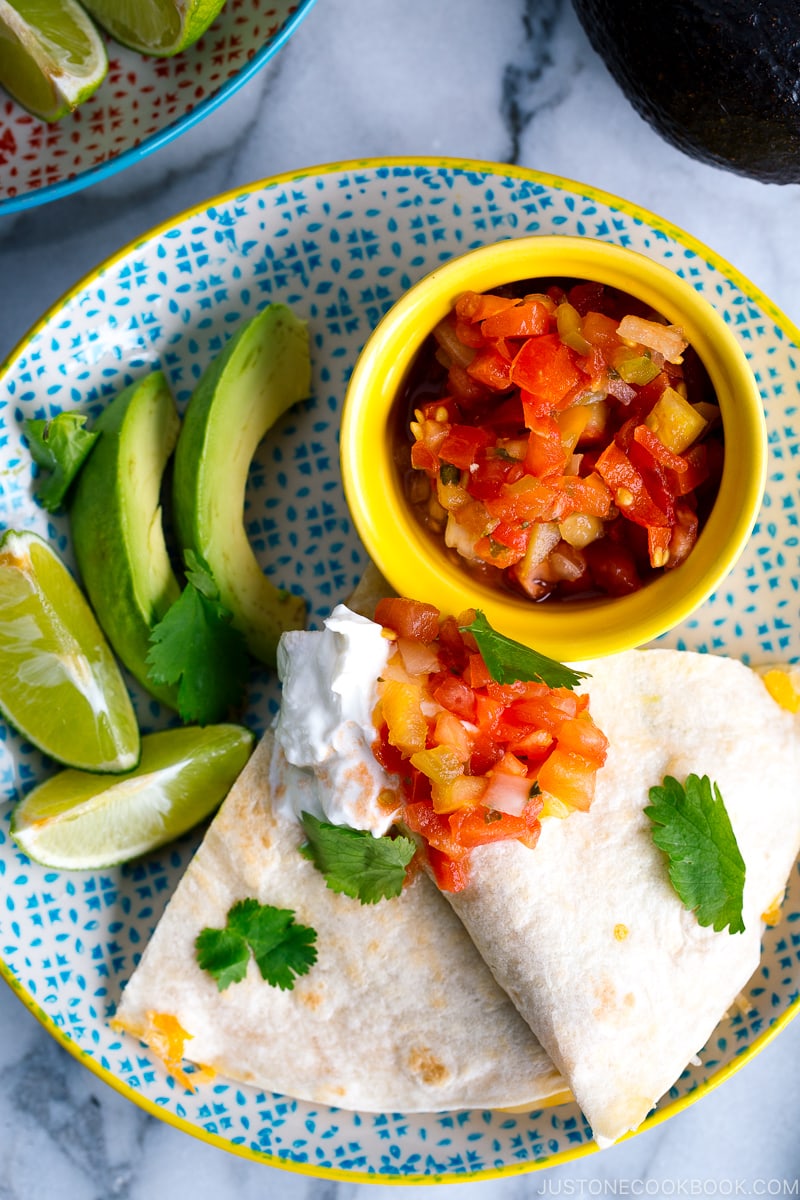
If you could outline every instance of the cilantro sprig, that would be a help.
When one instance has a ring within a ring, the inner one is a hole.
[[[27,419],[24,423],[24,430],[29,443],[32,458],[43,473],[35,495],[46,511],[53,512],[60,507],[70,486],[101,434],[85,428],[87,417],[78,413],[62,412],[50,419]]]
[[[198,554],[186,550],[186,586],[150,635],[151,644],[146,658],[150,679],[159,684],[178,685],[178,705],[181,718],[186,722],[208,724],[222,719],[229,709],[238,705],[247,679],[249,664],[244,636],[231,623],[231,614],[221,602],[219,590],[208,565]]]
[[[363,904],[371,904],[400,895],[405,878],[406,869],[416,849],[415,842],[405,837],[375,837],[372,833],[321,821],[311,813],[302,812],[301,821],[308,840],[301,848],[301,853],[312,862],[324,876],[329,889],[357,899]]]
[[[194,940],[198,965],[213,976],[220,991],[245,978],[251,954],[265,982],[284,990],[292,990],[297,977],[307,974],[317,959],[316,940],[317,934],[314,928],[295,923],[295,911],[261,904],[256,899],[250,898],[236,902],[228,911],[225,928],[204,928]]]
[[[562,687],[573,690],[581,680],[590,677],[587,673],[575,670],[511,639],[493,629],[482,611],[478,610],[471,624],[460,626],[460,630],[471,632],[494,682],[504,684],[519,681],[538,681],[551,688]]]
[[[707,778],[690,773],[683,786],[672,776],[666,776],[661,786],[651,788],[649,794],[651,803],[644,811],[653,824],[652,834],[655,844],[667,855],[669,874],[673,887],[686,908],[694,912],[700,925],[711,926],[719,933],[727,926],[731,934],[745,931],[742,912],[746,868],[718,786]]]

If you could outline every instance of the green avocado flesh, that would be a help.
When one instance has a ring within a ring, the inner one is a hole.
[[[179,418],[163,373],[157,371],[127,388],[108,405],[93,426],[101,435],[77,479],[70,514],[73,545],[80,573],[101,627],[121,661],[151,694],[175,709],[178,695],[173,687],[155,685],[149,677],[146,661],[151,631],[180,593],[165,543],[160,498],[162,475],[178,438]]]
[[[592,44],[633,106],[665,139],[692,157],[769,183],[800,183],[800,5],[795,3],[765,3],[761,0],[663,0],[655,5],[648,0],[573,0],[574,7]]]
[[[251,654],[268,665],[274,665],[278,639],[283,631],[305,625],[305,600],[276,586],[263,572],[244,529],[243,518],[248,469],[257,447],[271,427],[287,409],[310,394],[311,374],[307,328],[286,306],[273,303],[252,319],[231,339],[205,372],[189,402],[176,451],[173,496],[174,516],[181,550],[191,549],[205,559],[219,588],[221,602],[231,611],[234,625],[244,634]]]

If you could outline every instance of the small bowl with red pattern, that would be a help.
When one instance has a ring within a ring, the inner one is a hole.
[[[766,478],[767,441],[761,398],[744,351],[716,310],[687,280],[640,253],[590,238],[544,236],[502,241],[448,261],[406,292],[378,325],[362,351],[349,383],[339,444],[345,492],[354,523],[370,557],[396,591],[429,601],[445,612],[481,608],[496,629],[555,658],[581,660],[649,643],[687,618],[723,582],[747,543],[760,507]]]
[[[108,75],[92,97],[52,124],[30,114],[0,87],[0,214],[14,212],[61,197],[109,176],[162,147],[213,111],[258,71],[291,36],[315,0],[227,0],[221,12],[199,40],[174,57],[147,57],[104,36],[109,64]]]

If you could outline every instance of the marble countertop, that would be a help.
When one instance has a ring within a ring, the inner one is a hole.
[[[402,0],[319,0],[288,44],[240,92],[183,137],[95,187],[38,208],[0,218],[0,360],[57,297],[118,247],[191,205],[240,184],[308,166],[362,157],[449,156],[522,164],[615,193],[688,231],[741,271],[796,323],[800,325],[800,188],[766,185],[699,164],[668,146],[634,113],[587,42],[566,0]],[[366,1185],[315,1179],[236,1158],[155,1120],[98,1080],[54,1042],[6,987],[0,990],[0,1198],[12,1200],[168,1197],[179,1191],[199,1200],[235,1195],[241,1200],[270,1195],[344,1200],[366,1190]],[[483,1200],[513,1200],[540,1195],[798,1195],[800,1151],[797,1135],[800,1022],[795,1022],[731,1079],[685,1112],[608,1151],[530,1175],[450,1185],[448,1195]],[[369,1194],[401,1196],[412,1188],[375,1185]]]

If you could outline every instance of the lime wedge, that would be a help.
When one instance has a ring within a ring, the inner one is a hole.
[[[141,761],[135,770],[125,775],[105,778],[82,771],[64,770],[37,787],[20,802],[12,814],[11,833],[20,848],[33,860],[58,869],[94,869],[112,866],[135,858],[179,837],[215,810],[248,760],[254,741],[253,734],[242,726],[224,725],[179,728],[143,736],[141,744]]]
[[[83,0],[84,6],[115,40],[143,54],[164,57],[179,53],[199,39],[223,8],[225,0]]]
[[[91,771],[120,772],[131,769],[138,761],[140,740],[135,714],[119,669],[88,604],[63,562],[46,542],[33,533],[7,531],[0,540],[0,712],[32,743],[61,763]]]
[[[0,0],[0,84],[27,110],[49,122],[56,121],[92,95],[107,75],[108,63],[104,43],[94,24],[75,0]]]

